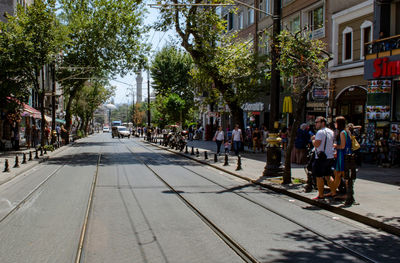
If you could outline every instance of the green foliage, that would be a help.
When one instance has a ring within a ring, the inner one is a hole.
[[[48,65],[54,61],[56,56],[60,51],[68,40],[66,27],[60,24],[56,17],[54,6],[56,1],[46,0],[36,0],[32,5],[28,5],[26,9],[19,5],[17,11],[16,16],[8,16],[8,22],[4,23],[0,22],[0,77],[2,88],[0,93],[1,101],[8,96],[13,96],[25,102],[28,96],[28,88],[32,87],[41,95],[45,92],[43,88],[39,86],[39,75],[44,66]]]
[[[70,109],[72,106],[72,101],[77,95],[79,90],[83,88],[86,80],[91,78],[106,79],[119,74],[124,76],[128,71],[135,70],[143,66],[148,47],[144,42],[142,37],[147,30],[143,23],[144,4],[138,0],[60,0],[61,17],[64,24],[68,25],[70,32],[69,36],[71,40],[70,44],[64,49],[63,58],[63,66],[58,76],[62,81],[64,92],[69,97],[66,108],[67,113],[66,116],[67,124],[70,117]]]
[[[193,100],[193,92],[189,84],[190,78],[191,78],[189,73],[192,67],[193,62],[189,54],[181,51],[173,46],[167,46],[157,53],[154,58],[150,69],[153,82],[152,86],[155,90],[157,95],[159,94],[163,96],[172,93],[179,95],[187,104],[191,104]]]
[[[218,13],[215,7],[194,6],[189,4],[194,3],[198,4],[203,2],[196,0],[172,0],[164,2],[168,5],[161,9],[161,15],[157,27],[164,30],[173,27],[177,33],[181,44],[192,57],[197,67],[197,71],[192,72],[192,77],[196,80],[201,80],[207,78],[211,80],[215,88],[229,106],[235,122],[243,123],[241,103],[247,99],[249,95],[255,96],[258,90],[254,89],[258,84],[258,75],[256,72],[260,69],[257,65],[258,59],[251,51],[251,45],[248,43],[241,43],[237,40],[235,35],[226,36],[226,22]],[[232,4],[235,1],[227,0],[222,1],[210,1],[211,3]],[[187,6],[172,7],[167,4],[188,4]],[[204,85],[199,85],[200,90]],[[198,72],[201,76],[195,76]]]
[[[184,101],[179,95],[175,94],[170,94],[164,97],[160,95],[156,97],[156,100],[154,104],[155,112],[154,110],[155,115],[153,119],[161,126],[168,124],[175,124],[185,120],[188,112],[184,111],[186,106]]]

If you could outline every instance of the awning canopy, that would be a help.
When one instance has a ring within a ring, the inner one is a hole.
[[[39,111],[32,107],[24,103],[23,102],[24,112],[20,115],[23,116],[27,116],[32,117],[37,119],[41,119],[41,115],[40,111]]]

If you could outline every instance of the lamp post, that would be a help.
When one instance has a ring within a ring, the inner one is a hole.
[[[148,128],[150,128],[151,124],[151,117],[150,113],[151,115],[150,108],[150,78],[149,67],[147,70],[147,83],[148,81],[147,90],[148,95],[147,102],[147,116]]]

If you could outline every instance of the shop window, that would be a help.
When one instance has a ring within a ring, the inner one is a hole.
[[[267,14],[267,15],[271,13],[270,6],[270,0],[265,0],[265,10]]]
[[[252,25],[254,22],[254,5],[250,5],[252,6],[248,8],[248,25]]]
[[[261,0],[259,1],[259,5],[258,9],[263,10],[263,0]],[[258,11],[259,15],[259,19],[261,19],[265,14],[262,12]]]
[[[244,19],[243,13],[242,11],[238,13],[238,28],[239,30],[243,29],[244,25],[243,21],[244,23],[243,17]]]
[[[372,22],[370,21],[365,21],[361,26],[361,46],[360,51],[361,49],[360,58],[363,59],[364,57],[364,48],[365,44],[371,42],[372,40]]]
[[[342,44],[342,61],[343,63],[352,61],[353,59],[353,29],[350,27],[346,27],[343,31],[342,35],[343,39]]]

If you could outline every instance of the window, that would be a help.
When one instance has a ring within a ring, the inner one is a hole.
[[[259,5],[258,9],[263,10],[263,0],[259,0]],[[260,11],[258,11],[259,15],[259,19],[261,19],[264,15],[264,13]]]
[[[238,14],[238,28],[239,30],[243,29],[244,25],[244,18],[243,13],[241,10]]]
[[[311,31],[314,31],[320,28],[324,27],[324,13],[323,6],[321,6],[309,11],[308,16],[308,21]]]
[[[234,14],[230,12],[228,15],[228,31],[231,31],[233,29],[234,25],[233,18],[234,18]]]
[[[342,49],[342,62],[349,62],[353,60],[353,36],[353,29],[350,27],[346,27],[343,31],[342,35],[343,39],[342,44],[343,44]]]
[[[251,8],[248,8],[248,25],[250,25],[254,23],[254,5],[251,5]]]
[[[289,27],[290,32],[296,32],[300,31],[300,16],[295,17],[294,19],[290,20],[288,25]]]
[[[364,57],[364,51],[365,43],[371,42],[372,40],[372,22],[370,21],[365,21],[361,26],[361,48],[360,59],[363,59]]]
[[[270,0],[265,0],[265,8],[266,6],[265,10],[267,14],[271,13],[270,6]]]

